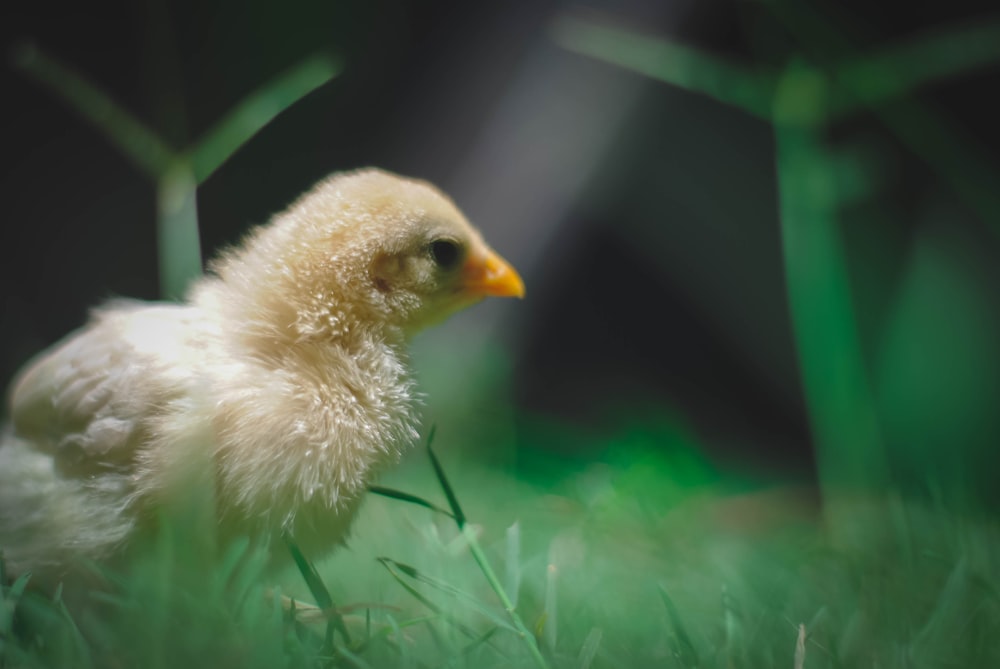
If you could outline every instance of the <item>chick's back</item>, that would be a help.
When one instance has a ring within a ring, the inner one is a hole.
[[[13,384],[10,400],[12,424],[6,428],[0,448],[0,546],[12,571],[62,568],[78,557],[101,559],[122,545],[138,521],[136,506],[142,489],[137,464],[160,420],[185,400],[200,383],[199,370],[211,345],[209,329],[193,307],[118,301],[96,311],[89,325],[71,335],[27,365]]]

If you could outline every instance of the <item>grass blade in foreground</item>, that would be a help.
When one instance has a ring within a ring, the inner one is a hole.
[[[372,485],[368,487],[368,491],[374,494],[424,507],[453,519],[456,517],[450,512],[418,496],[386,487]]]
[[[13,622],[17,606],[31,577],[31,573],[24,573],[8,588],[5,584],[5,580],[0,582],[0,667],[4,658],[5,644],[7,639],[13,635]]]
[[[464,634],[472,638],[476,638],[476,632],[445,612],[438,606],[405,581],[402,575],[394,567],[394,561],[384,558],[376,558],[382,564],[394,579],[413,597],[431,611],[439,618],[451,624]]]
[[[92,667],[93,663],[91,659],[90,651],[86,641],[64,601],[62,596],[63,590],[63,586],[61,582],[57,587],[53,597],[53,605],[55,606],[57,614],[61,616],[68,630],[72,646],[75,651],[77,660],[81,669]]]
[[[438,481],[442,488],[452,512],[454,518],[460,530],[464,530],[467,520],[460,506],[456,496],[445,474],[441,465],[433,451],[431,445],[435,435],[436,428],[432,427],[427,442],[427,451]]]
[[[511,626],[470,594],[459,589],[443,581],[432,577],[409,565],[385,557],[381,557],[377,560],[387,567],[392,567],[412,579],[425,584],[449,595],[467,604],[487,618],[496,626],[516,633],[516,629]]]
[[[664,586],[660,583],[658,590],[668,614],[678,646],[674,654],[683,667],[690,668],[699,666],[698,654],[684,626],[677,608]]]
[[[427,451],[439,482],[451,508],[458,526],[468,543],[470,551],[491,587],[497,595],[521,638],[527,647],[536,665],[542,669],[548,669],[548,663],[542,655],[535,638],[524,624],[478,543],[475,533],[469,525],[442,467],[431,447],[434,434],[433,428],[427,441]]]
[[[351,639],[342,617],[335,605],[329,592],[314,566],[304,555],[292,539],[286,536],[285,540],[295,563],[318,605],[328,617],[327,644],[332,651],[332,632],[334,628],[341,633],[346,644],[350,645]]]
[[[588,669],[593,661],[600,646],[603,634],[601,629],[596,627],[591,629],[584,641],[578,657],[578,669]]]

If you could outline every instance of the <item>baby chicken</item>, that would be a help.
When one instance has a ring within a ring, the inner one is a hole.
[[[90,323],[30,362],[11,385],[10,417],[0,448],[0,545],[10,570],[60,575],[81,558],[100,561],[119,553],[173,501],[184,499],[199,480],[209,480],[215,496],[215,522],[220,538],[244,536],[266,543],[286,533],[315,558],[343,540],[366,486],[418,436],[414,386],[407,366],[406,341],[413,333],[489,296],[523,296],[523,283],[517,272],[491,249],[448,198],[431,185],[373,169],[332,175],[212,264],[212,272],[194,285],[185,304],[114,301],[95,311]]]

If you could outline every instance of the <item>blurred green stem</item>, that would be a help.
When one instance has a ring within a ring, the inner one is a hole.
[[[139,168],[155,180],[168,170],[175,159],[175,152],[152,130],[116,103],[106,94],[68,67],[62,64],[36,46],[25,44],[14,49],[14,65],[48,89],[98,129]]]
[[[887,483],[888,474],[874,402],[863,359],[852,301],[847,259],[837,222],[838,199],[834,159],[824,143],[827,82],[821,74],[800,64],[792,64],[780,80],[775,103],[775,113],[781,228],[790,309],[799,359],[816,446],[819,473],[826,501],[833,500],[845,488],[878,489]]]
[[[575,17],[571,15],[565,15],[557,18],[552,27],[553,37],[558,44],[566,49],[611,63],[661,81],[703,94],[729,105],[733,105],[759,117],[769,118],[774,78],[735,64],[702,51],[662,38],[644,35],[608,24]]]
[[[33,45],[22,45],[14,51],[14,65],[50,90],[94,125],[138,167],[154,180],[157,190],[160,293],[168,299],[181,299],[190,283],[202,273],[196,189],[246,142],[275,117],[304,96],[331,80],[340,70],[340,63],[326,54],[314,56],[281,75],[246,98],[222,121],[193,146],[183,151],[174,150],[152,130],[82,77]]]
[[[190,152],[192,169],[198,184],[203,183],[220,165],[231,157],[239,148],[276,117],[298,101],[336,76],[341,68],[340,61],[326,54],[320,54],[307,59],[288,70],[249,95],[234,107],[225,118],[204,134]]]
[[[1000,61],[1000,23],[995,19],[978,25],[964,26],[891,47],[845,64],[832,61],[831,54],[849,54],[857,51],[844,32],[817,10],[813,3],[792,1],[768,1],[768,6],[800,44],[803,52],[830,72],[832,81],[850,97],[842,110],[869,109],[911,151],[922,159],[958,196],[975,210],[996,234],[1000,234],[1000,173],[980,148],[974,138],[967,137],[932,108],[912,95],[916,86]]]
[[[915,154],[925,161],[960,198],[976,209],[986,223],[1000,235],[1000,193],[995,185],[1000,182],[1000,173],[970,137],[966,137],[931,108],[911,96],[918,87],[1000,61],[1000,22],[995,20],[956,28],[890,45],[875,52],[859,55],[841,31],[806,2],[767,1],[767,5],[810,56],[822,65],[835,85],[825,107],[831,120],[868,109]],[[642,34],[606,23],[565,15],[557,18],[552,28],[555,41],[567,49],[602,60],[737,107],[759,118],[771,120],[772,102],[779,76],[735,64],[701,50],[687,47],[667,39]],[[831,59],[830,54],[841,54],[842,60]]]
[[[527,628],[521,619],[512,601],[509,597],[479,544],[473,529],[468,523],[460,524],[460,529],[467,542],[473,557],[487,581],[497,596],[520,636],[526,645],[536,664],[541,669],[548,669],[548,664],[542,655],[535,638]]]
[[[474,530],[469,524],[443,468],[431,447],[435,433],[435,427],[432,427],[427,442],[427,452],[436,476],[450,506],[453,518],[467,542],[473,557],[490,586],[496,594],[518,633],[539,669],[548,669],[548,664],[540,650],[536,639],[523,622],[515,607],[480,546]]]
[[[774,96],[780,74],[731,62],[706,51],[686,46],[662,37],[646,35],[605,22],[599,22],[566,14],[557,18],[552,27],[553,39],[566,49],[601,60],[690,91],[700,93],[765,120],[771,120]],[[998,62],[1000,58],[1000,22],[992,21],[892,44],[876,52],[847,58],[843,62],[829,63],[829,71],[840,91],[828,101],[827,109],[830,119],[856,113],[863,108],[877,108],[885,123],[895,128],[899,120],[880,106],[911,94],[919,87]],[[853,52],[826,22],[809,21],[789,25],[808,47],[819,45],[825,50],[837,49],[845,53]],[[792,23],[791,13],[772,1],[769,6],[780,16]],[[911,137],[909,141],[921,147],[920,137]],[[797,19],[804,11],[799,6]]]
[[[158,244],[160,260],[159,269],[161,293],[167,299],[181,299],[190,281],[201,274],[201,255],[196,198],[197,186],[191,166],[182,161],[178,161],[157,180]]]

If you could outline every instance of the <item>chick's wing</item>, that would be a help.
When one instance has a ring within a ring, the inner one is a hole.
[[[52,455],[63,466],[102,466],[120,464],[129,460],[142,441],[151,419],[175,398],[182,394],[197,366],[191,359],[197,348],[191,346],[193,319],[187,308],[120,302],[97,313],[90,325],[72,335],[29,365],[15,383],[11,401],[11,415],[17,434],[35,448]]]

